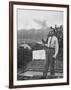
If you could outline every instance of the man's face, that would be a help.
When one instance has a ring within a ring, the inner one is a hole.
[[[55,35],[54,34],[54,32],[52,31],[48,34],[51,36]]]

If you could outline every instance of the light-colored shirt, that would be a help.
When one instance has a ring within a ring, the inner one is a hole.
[[[51,38],[51,35],[48,39],[48,41],[47,46],[55,49],[55,53],[54,56],[56,57],[58,53],[59,47],[58,40],[56,36],[52,36]]]

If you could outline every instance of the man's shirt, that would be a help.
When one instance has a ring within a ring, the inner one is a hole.
[[[58,41],[58,40],[56,36],[50,36],[48,39],[48,44],[47,42],[48,47],[53,48],[55,49],[55,53],[54,56],[56,57],[58,53],[59,48]]]

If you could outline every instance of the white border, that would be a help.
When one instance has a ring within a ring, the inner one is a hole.
[[[44,84],[49,83],[47,84],[52,83],[56,83],[67,82],[67,8],[61,8],[55,7],[57,8],[53,7],[46,7],[40,6],[42,7],[38,6],[30,6],[24,5],[26,6],[22,5],[24,6],[20,5],[14,5],[13,8],[14,12],[13,10],[13,18],[14,16],[13,21],[13,26],[14,34],[13,32],[14,38],[13,42],[14,44],[13,43],[14,47],[13,50],[14,48],[13,53],[13,66],[14,64],[13,73],[13,84],[16,85],[22,85],[37,84]],[[47,79],[41,80],[29,80],[17,81],[17,16],[16,18],[17,14],[16,12],[17,8],[19,8],[24,9],[22,8],[27,9],[36,9],[40,10],[38,9],[43,10],[54,10],[63,11],[63,26],[64,32],[64,36],[63,40],[64,38],[63,46],[64,44],[63,48],[64,47],[63,51],[64,49],[63,53],[64,51],[63,55],[64,53],[63,57],[64,55],[63,59],[64,57],[63,64],[63,68],[64,76],[63,74],[64,78],[62,79],[54,79],[50,80],[52,79],[49,79],[45,80]]]

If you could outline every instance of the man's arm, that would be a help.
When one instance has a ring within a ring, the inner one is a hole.
[[[42,41],[45,45],[48,41],[48,37],[46,40],[46,42],[42,37]]]
[[[55,53],[53,57],[56,58],[56,57],[58,53],[59,47],[58,40],[59,39],[55,38]]]

